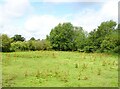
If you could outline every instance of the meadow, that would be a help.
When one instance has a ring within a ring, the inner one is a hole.
[[[6,53],[2,53],[2,86],[5,87],[118,87],[118,57],[117,55],[102,53],[85,53],[75,52],[55,51],[31,51],[29,52],[16,52]]]

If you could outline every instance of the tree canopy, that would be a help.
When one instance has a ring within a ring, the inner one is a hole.
[[[2,48],[2,50],[3,52],[7,52],[10,51],[10,46],[11,40],[6,34],[2,34],[1,36],[0,34],[0,39],[2,42],[2,47],[1,46],[0,48]]]
[[[66,51],[70,50],[74,50],[81,49],[85,46],[83,45],[84,43],[85,37],[85,33],[82,28],[83,27],[76,27],[74,26],[70,23],[64,23],[62,24],[58,24],[55,28],[51,30],[50,34],[49,39],[53,48],[53,49],[58,50]]]
[[[11,39],[16,42],[17,41],[25,41],[25,38],[20,35],[16,34],[17,35],[14,35]]]
[[[58,24],[55,28],[51,30],[49,38],[52,46],[54,48],[52,49],[59,50],[64,50],[62,51],[67,50],[65,51],[69,50],[72,50],[73,42],[73,35],[74,37],[73,32],[73,25],[70,23],[64,23],[62,24]]]
[[[25,51],[32,50],[30,51],[41,50],[52,50],[69,51],[76,51],[93,52],[116,52],[116,53],[120,52],[120,44],[119,35],[118,37],[120,30],[120,24],[116,25],[118,24],[115,21],[111,20],[110,21],[102,22],[97,28],[92,30],[92,31],[88,33],[84,30],[83,31],[83,27],[78,26],[74,26],[69,22],[64,23],[60,23],[52,29],[51,30],[50,34],[45,37],[47,38],[42,40],[38,39],[37,40],[33,37],[31,37],[30,40],[26,41],[24,37],[21,35],[19,35],[17,34],[12,37],[11,38],[6,35],[8,34],[1,34],[0,37],[1,42],[0,45],[0,50],[1,48],[3,52],[16,51]],[[116,27],[117,26],[117,29]]]

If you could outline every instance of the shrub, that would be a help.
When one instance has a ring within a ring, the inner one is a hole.
[[[10,50],[13,51],[24,51],[29,49],[28,44],[28,42],[24,42],[19,41],[11,43],[11,45]]]
[[[118,46],[114,48],[113,51],[113,52],[118,53],[120,53],[120,46]]]
[[[86,46],[85,45],[84,50],[86,53],[94,52],[94,47],[92,46]]]

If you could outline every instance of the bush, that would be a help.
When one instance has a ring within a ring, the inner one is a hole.
[[[43,40],[41,41],[42,45],[42,50],[51,50],[52,46],[51,47],[50,41],[46,40]]]
[[[94,52],[94,47],[90,46],[86,46],[85,45],[84,50],[86,53]]]
[[[0,42],[1,40],[0,44],[0,48],[2,52],[9,52],[10,50],[10,46],[11,40],[6,34],[2,34],[2,36],[0,33]]]
[[[28,46],[29,50],[33,51],[37,50],[35,48],[35,41],[31,40],[29,41],[28,42]]]
[[[118,53],[120,53],[120,46],[118,46],[114,48],[113,51],[113,52]]]
[[[29,49],[28,44],[29,43],[25,42],[18,41],[16,42],[11,43],[11,45],[10,50],[13,51],[24,51]]]

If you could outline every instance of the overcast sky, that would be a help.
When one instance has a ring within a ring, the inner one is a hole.
[[[51,29],[55,27],[58,23],[69,22],[70,22],[75,26],[79,26],[83,27],[83,29],[89,32],[97,27],[101,22],[111,20],[118,21],[118,1],[120,0],[0,0],[0,33],[4,33],[9,35],[10,37],[15,35],[16,34],[20,34],[26,38],[27,40],[31,38],[31,37],[35,37],[37,39],[43,39],[50,33]]]

